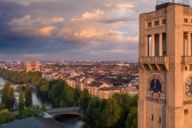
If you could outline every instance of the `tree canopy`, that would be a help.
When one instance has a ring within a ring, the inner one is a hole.
[[[11,113],[10,113],[8,109],[3,109],[5,110],[0,111],[0,124],[2,124],[14,121],[15,119],[16,121],[16,117]]]

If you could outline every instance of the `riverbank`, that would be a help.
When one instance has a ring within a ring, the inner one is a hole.
[[[94,128],[95,124],[92,122],[87,121],[80,117],[81,116],[65,115],[61,115],[63,116],[58,116],[60,117],[53,120],[55,120],[62,124],[68,128]],[[52,102],[45,97],[43,96],[42,95],[39,91],[35,90],[32,90],[32,94],[33,104],[36,104],[42,106],[40,105],[45,105],[47,109],[50,109],[54,107]],[[0,78],[0,82],[3,86],[7,81],[7,80],[1,77]],[[18,91],[14,91],[14,94],[17,101],[18,101],[19,92]],[[0,94],[1,96],[1,92],[0,90]]]

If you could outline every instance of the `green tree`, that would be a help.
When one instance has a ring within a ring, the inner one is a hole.
[[[39,88],[43,85],[47,85],[48,83],[47,79],[45,78],[39,78],[37,82],[37,85]]]
[[[76,106],[80,105],[79,104],[79,100],[81,93],[81,89],[78,87],[76,87],[74,91],[74,101]]]
[[[41,93],[45,96],[48,96],[49,87],[48,83],[47,85],[42,85],[40,88]]]
[[[85,114],[85,112],[87,109],[89,102],[91,98],[89,93],[87,89],[84,89],[81,94],[80,97],[79,101],[80,103],[80,107],[84,114]]]
[[[22,113],[22,118],[33,117],[44,116],[44,112],[46,112],[46,107],[45,106],[41,106],[41,107],[38,105],[32,105],[32,106],[25,108]]]
[[[127,117],[127,120],[125,122],[125,128],[137,128],[138,126],[138,121],[137,123],[138,119],[138,115],[137,117],[138,113],[138,108],[137,107],[133,107],[130,111]]]
[[[121,110],[120,106],[118,104],[116,99],[111,98],[107,100],[105,106],[105,107],[102,113],[101,119],[102,123],[102,125],[101,123],[102,127],[110,127],[114,125],[120,118]]]
[[[56,81],[52,83],[54,84],[50,86],[52,87],[48,94],[48,98],[49,98],[54,102],[56,107],[58,107],[60,103],[61,96],[63,92],[63,86],[61,82],[57,81],[56,83]]]
[[[86,111],[85,117],[89,120],[93,121],[98,119],[99,117],[100,119],[100,113],[99,115],[100,111],[100,103],[101,101],[97,98],[95,97],[91,99],[89,103],[88,107]]]
[[[66,100],[70,106],[73,105],[74,99],[74,89],[70,88],[65,91],[66,99]]]
[[[9,107],[7,107],[13,109],[14,105],[15,98],[14,97],[14,92],[13,87],[10,87],[9,96],[8,100],[9,104]]]
[[[136,107],[138,106],[138,94],[132,97],[132,99],[131,106]]]
[[[22,86],[20,86],[19,89],[19,116],[22,116],[22,112],[24,109],[24,99]]]
[[[67,107],[67,106],[66,102],[62,100],[60,103],[59,107],[61,108],[66,107]]]
[[[14,94],[13,89],[10,84],[11,83],[6,83],[3,88],[2,92],[2,96],[1,107],[3,108],[12,109],[14,105]]]
[[[32,94],[31,89],[29,85],[30,84],[26,84],[25,89],[25,107],[33,106],[32,105]]]
[[[16,120],[15,116],[11,113],[7,110],[9,109],[5,109],[1,111],[0,112],[0,124],[3,124],[14,121],[15,120]]]
[[[124,127],[124,124],[127,118],[127,116],[131,108],[130,104],[132,103],[132,99],[129,95],[125,94],[116,94],[118,93],[114,94],[112,98],[116,99],[118,103],[118,104],[121,108],[120,120],[119,118],[118,122],[112,127]]]

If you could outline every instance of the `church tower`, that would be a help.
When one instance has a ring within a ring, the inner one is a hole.
[[[40,61],[37,59],[35,62],[35,67],[36,71],[40,71]]]
[[[26,72],[28,72],[32,70],[31,63],[30,59],[29,61],[28,59],[26,62]]]
[[[139,72],[139,90],[138,113],[138,128],[192,128],[192,9],[189,5],[189,1],[185,0],[171,0],[171,2],[167,2],[167,0],[157,0],[156,10],[152,12],[140,14],[139,21],[139,60],[141,68]]]

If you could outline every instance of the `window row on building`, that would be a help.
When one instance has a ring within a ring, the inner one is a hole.
[[[150,28],[161,26],[166,25],[166,19],[165,18],[163,19],[159,19],[151,21],[148,21],[147,23],[147,27]]]

